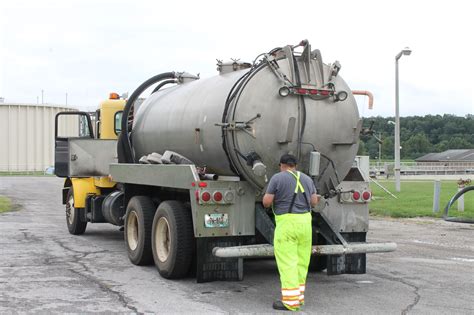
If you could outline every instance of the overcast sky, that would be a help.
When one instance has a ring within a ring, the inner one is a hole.
[[[302,39],[308,39],[313,47],[321,50],[324,62],[329,63],[337,60],[343,65],[340,73],[352,89],[365,89],[373,92],[375,99],[374,109],[369,111],[365,97],[357,96],[361,116],[394,116],[394,82],[395,54],[408,45],[414,52],[400,59],[400,116],[447,113],[458,115],[474,114],[473,70],[474,48],[472,32],[474,28],[472,1],[256,1],[85,1],[21,1],[0,1],[0,96],[8,102],[36,103],[43,88],[45,103],[64,103],[68,93],[68,104],[76,107],[93,109],[111,91],[131,93],[140,84],[153,75],[168,71],[186,71],[206,77],[216,74],[216,59],[240,58],[251,62],[257,54],[288,44],[296,44]]]

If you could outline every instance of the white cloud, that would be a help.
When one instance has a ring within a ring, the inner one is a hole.
[[[277,1],[268,2],[244,1],[237,2],[191,1],[159,2],[153,1],[39,1],[17,1],[3,5],[0,11],[0,41],[4,47],[0,51],[0,94],[8,100],[34,102],[44,88],[47,102],[64,103],[66,91],[69,95],[69,103],[79,106],[94,106],[111,91],[130,92],[150,76],[165,71],[186,71],[206,76],[215,75],[215,59],[239,58],[250,61],[258,54],[274,47],[296,42],[305,38],[322,51],[324,62],[340,61],[343,67],[341,73],[353,89],[369,89],[375,94],[375,107],[373,111],[366,110],[366,100],[358,97],[360,111],[364,116],[373,115],[391,116],[394,111],[394,57],[406,45],[413,49],[412,55],[400,59],[400,97],[401,115],[421,115],[431,113],[448,113],[463,115],[474,112],[474,101],[471,87],[474,51],[468,31],[474,28],[467,1],[392,1],[301,1],[297,2]]]

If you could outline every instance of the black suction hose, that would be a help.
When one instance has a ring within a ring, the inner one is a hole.
[[[461,223],[467,223],[474,224],[474,219],[465,218],[459,217],[448,217],[448,213],[449,209],[452,205],[460,196],[469,191],[470,191],[474,190],[474,186],[467,186],[455,194],[451,199],[446,206],[444,210],[443,219],[446,221]]]
[[[153,90],[151,94],[155,93],[156,92],[161,89],[164,85],[175,83],[177,83],[177,80],[175,79],[168,79],[170,80],[166,80],[157,85],[154,90]]]
[[[128,118],[132,107],[135,102],[144,91],[154,84],[165,79],[175,79],[176,77],[175,72],[166,72],[155,76],[149,79],[143,83],[135,90],[127,101],[123,111],[121,127],[121,138],[123,154],[124,154],[122,161],[118,162],[125,163],[134,163],[134,158],[131,144],[129,134]]]

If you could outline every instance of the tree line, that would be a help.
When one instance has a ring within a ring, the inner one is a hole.
[[[437,152],[442,152],[449,149],[474,149],[474,114],[469,114],[464,117],[446,114],[442,115],[433,115],[400,117],[400,127],[401,159],[415,159],[428,153]],[[378,159],[380,154],[382,159],[394,159],[394,117],[378,117],[371,117],[363,118],[363,126],[368,129],[373,121],[372,129],[375,135],[382,140],[381,147],[374,137],[370,136],[361,136],[358,155],[369,155],[371,159]]]

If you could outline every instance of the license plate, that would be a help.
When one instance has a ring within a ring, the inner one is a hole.
[[[219,214],[221,213],[213,213],[211,214],[206,214],[205,217],[205,227],[208,228],[222,228],[227,227],[229,226],[229,222],[228,215],[227,213]]]

